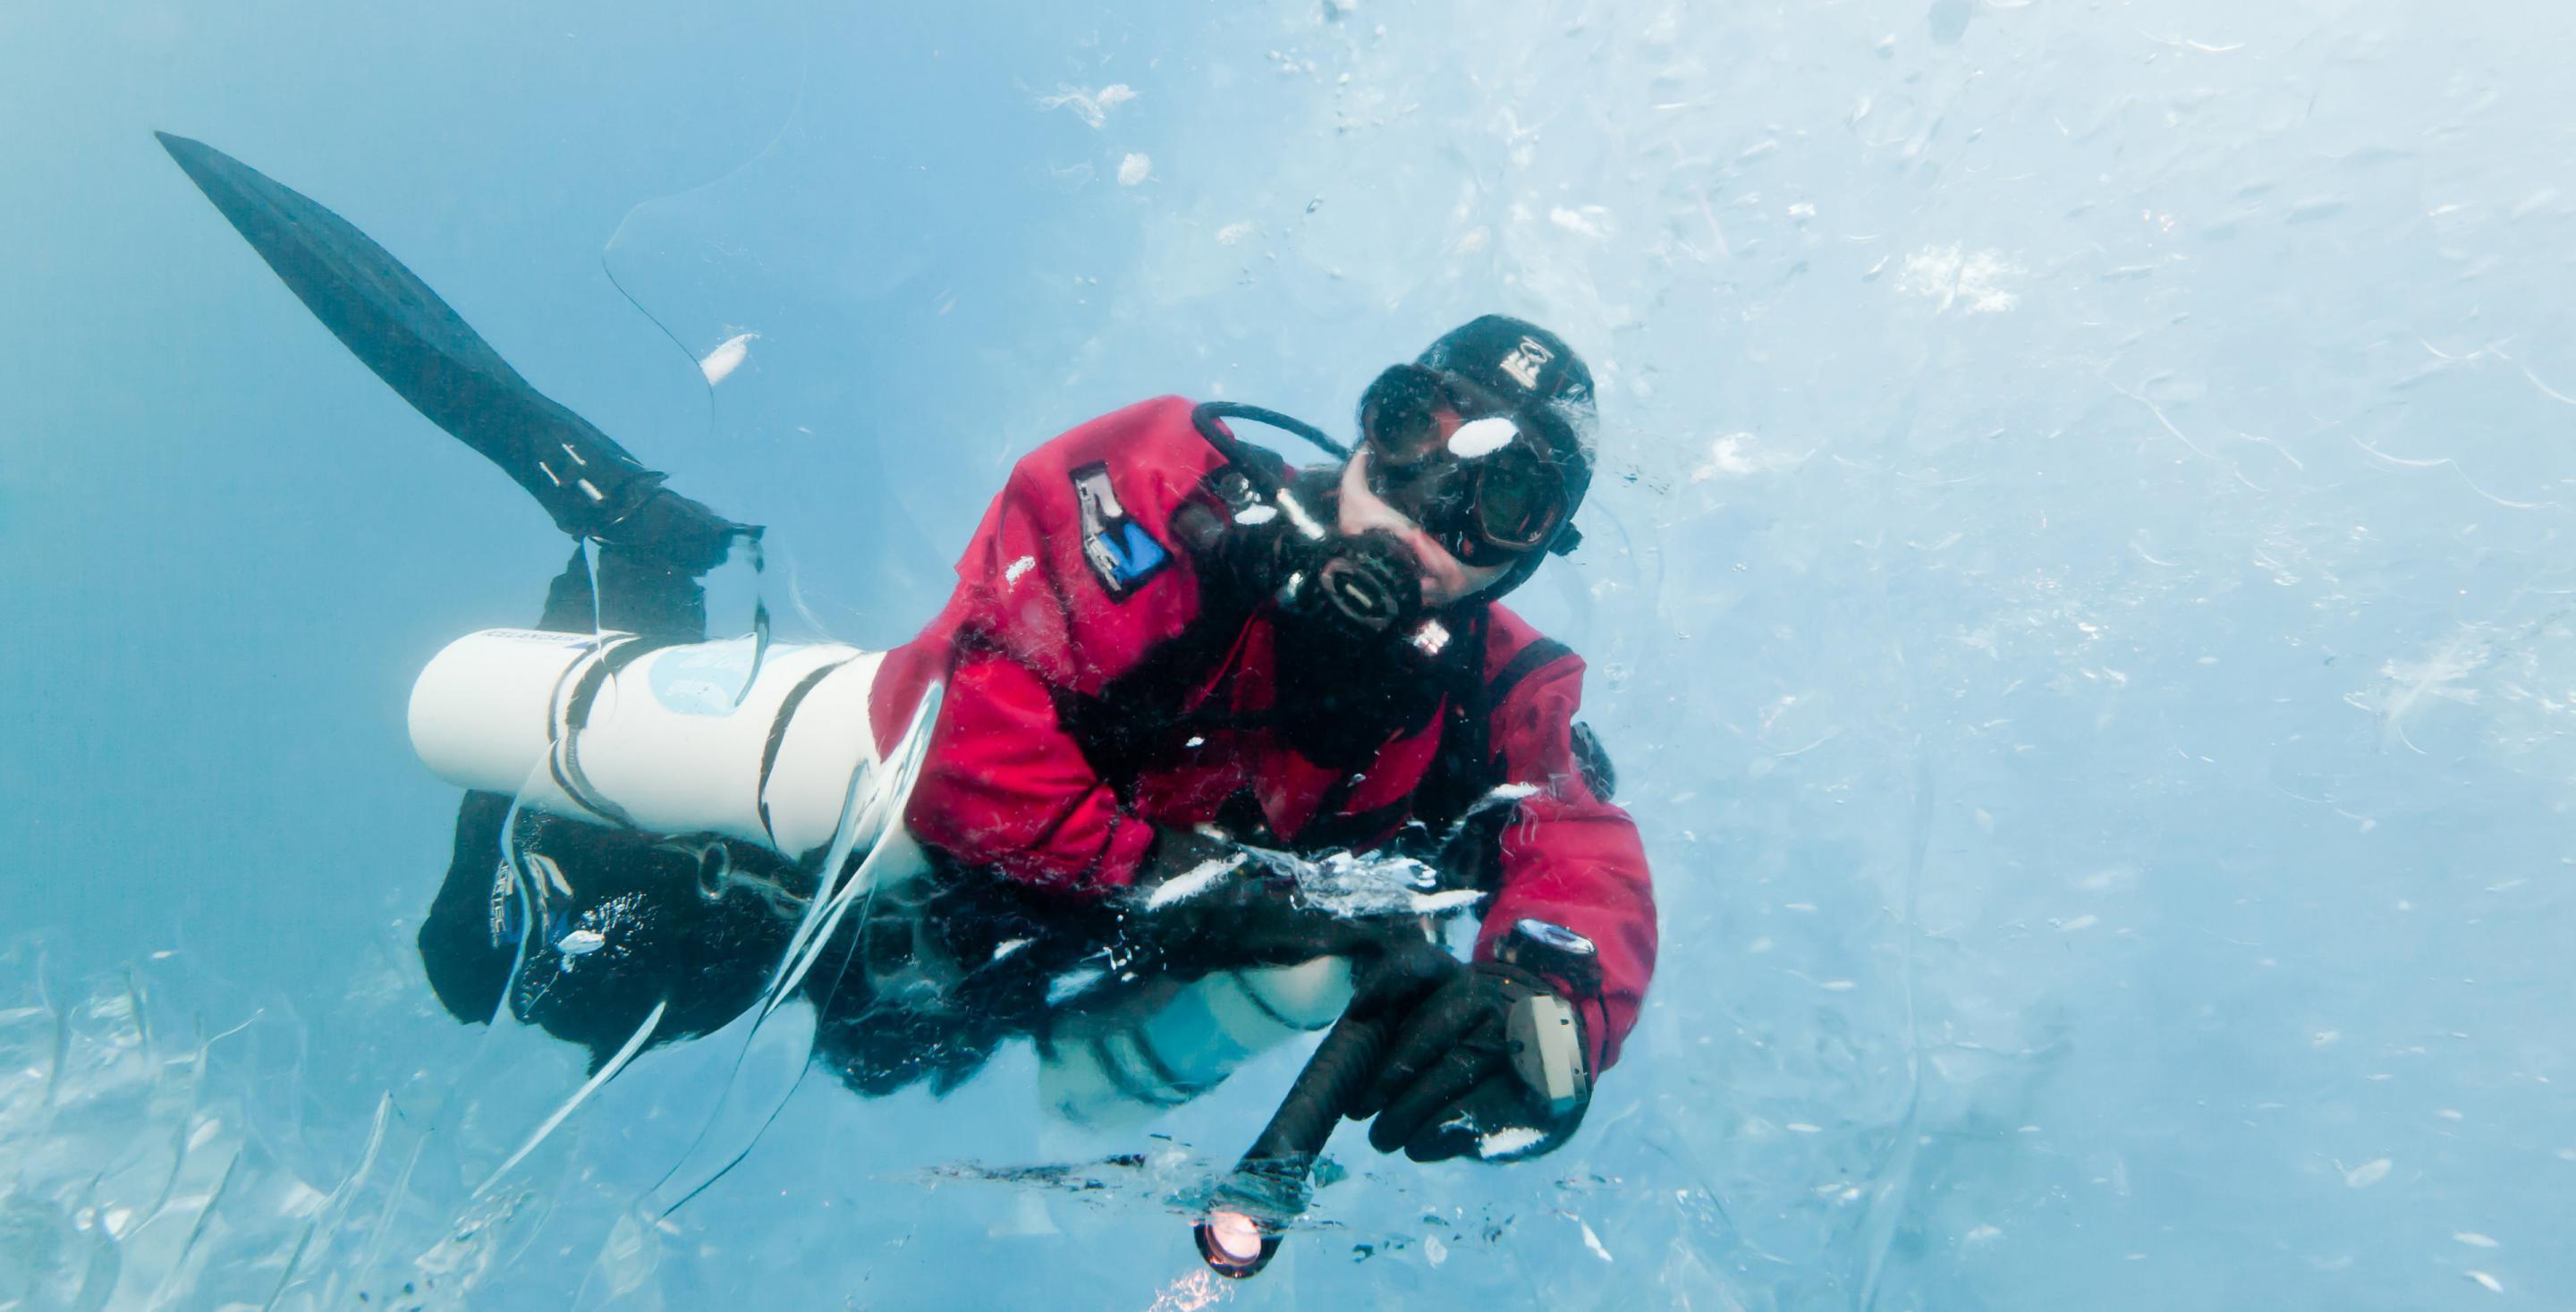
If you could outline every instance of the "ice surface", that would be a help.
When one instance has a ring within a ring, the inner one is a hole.
[[[1388,854],[1357,854],[1345,851],[1328,852],[1312,859],[1267,849],[1250,849],[1253,859],[1274,872],[1294,880],[1301,904],[1332,915],[1353,918],[1415,915],[1434,916],[1470,908],[1484,896],[1473,889],[1441,889],[1439,871],[1421,860]]]
[[[1146,908],[1158,908],[1195,897],[1215,884],[1220,878],[1243,864],[1240,857],[1219,857],[1205,860],[1156,887],[1145,900]]]
[[[2050,1308],[2554,1306],[2576,1268],[2569,780],[2576,777],[2571,308],[2576,196],[2562,177],[2572,13],[2560,5],[1879,0],[1823,5],[1277,3],[1033,8],[1016,24],[786,3],[733,5],[671,78],[618,84],[660,28],[406,22],[400,12],[0,17],[13,120],[66,125],[0,142],[13,175],[78,180],[25,199],[6,315],[0,575],[34,642],[5,644],[11,927],[48,928],[79,970],[9,957],[0,1006],[0,1297],[40,1306],[716,1306],[754,1290],[783,1306]],[[1569,1147],[1526,1165],[1417,1167],[1338,1140],[1339,1179],[1259,1281],[1216,1285],[1195,1269],[1181,1197],[1255,1133],[1298,1055],[1264,1058],[1139,1141],[1041,1130],[1024,1048],[943,1102],[770,1079],[720,1117],[742,1034],[642,1053],[483,1197],[474,1187],[585,1081],[579,1057],[524,1029],[466,1030],[434,1009],[406,942],[445,857],[447,797],[412,776],[389,710],[425,650],[523,611],[562,551],[478,466],[381,400],[256,267],[145,167],[134,69],[153,69],[151,115],[184,112],[381,231],[522,365],[715,505],[768,524],[838,636],[883,646],[927,618],[1011,455],[1087,416],[1165,390],[1279,406],[1342,431],[1366,379],[1472,312],[1528,313],[1583,350],[1602,386],[1602,458],[1577,551],[1514,600],[1589,661],[1586,699],[1656,863],[1666,955],[1643,1020]],[[609,271],[692,347],[761,324],[761,362],[717,388],[602,286],[590,258],[612,230]],[[664,1223],[632,1211],[713,1120],[756,1146]],[[400,495],[351,495],[354,451],[382,460]],[[250,58],[285,118],[262,117],[232,89]],[[1168,1151],[1142,1167],[1021,1174]]]

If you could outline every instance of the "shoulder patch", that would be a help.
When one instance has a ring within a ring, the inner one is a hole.
[[[1083,555],[1113,600],[1122,601],[1170,563],[1170,553],[1127,513],[1115,493],[1107,462],[1097,462],[1071,470],[1071,480],[1080,512]]]

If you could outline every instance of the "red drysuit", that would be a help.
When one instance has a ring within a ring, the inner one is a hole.
[[[1369,850],[1404,826],[1451,717],[1384,744],[1362,771],[1331,770],[1298,753],[1272,728],[1189,727],[1128,778],[1107,778],[1067,721],[1066,706],[1126,694],[1120,679],[1160,656],[1154,676],[1185,711],[1222,698],[1231,712],[1261,712],[1275,693],[1276,628],[1261,610],[1192,629],[1203,605],[1197,566],[1173,519],[1227,462],[1192,426],[1190,401],[1166,396],[1100,417],[1045,444],[1019,462],[958,563],[959,584],[942,613],[889,660],[874,689],[874,723],[881,745],[899,735],[924,686],[943,679],[947,690],[906,820],[917,837],[963,862],[1070,895],[1105,896],[1132,881],[1159,827],[1210,823],[1232,796],[1248,790],[1272,832],[1293,848]],[[1595,1071],[1614,1062],[1651,976],[1657,940],[1649,873],[1631,817],[1587,787],[1570,744],[1584,662],[1496,604],[1482,626],[1485,686],[1508,688],[1487,714],[1484,736],[1504,783],[1531,786],[1501,836],[1501,887],[1484,913],[1480,955],[1523,916],[1554,922],[1589,937],[1598,949],[1603,994],[1587,1025]],[[1169,660],[1176,640],[1201,659]]]

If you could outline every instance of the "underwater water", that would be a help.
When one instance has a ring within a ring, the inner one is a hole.
[[[870,8],[812,3],[363,6],[30,2],[0,7],[0,606],[0,1305],[33,1308],[771,1306],[1993,1308],[2563,1308],[2576,1298],[2576,843],[2576,457],[2572,13],[2558,4],[2009,0],[1493,5],[1375,0]],[[414,759],[402,719],[413,676],[453,636],[530,620],[566,544],[520,494],[351,361],[170,164],[150,130],[199,136],[330,205],[405,259],[527,376],[706,502],[769,527],[767,573],[718,589],[719,629],[766,596],[783,635],[883,647],[911,636],[1011,459],[1092,414],[1167,391],[1272,405],[1346,433],[1360,387],[1447,326],[1489,308],[1542,320],[1583,350],[1601,382],[1605,454],[1577,551],[1514,600],[1591,662],[1587,699],[1655,865],[1665,952],[1643,1019],[1568,1148],[1511,1168],[1381,1160],[1346,1129],[1307,1224],[1256,1281],[1211,1282],[1187,1239],[1188,1201],[1257,1131],[1297,1062],[1283,1050],[1150,1128],[1086,1132],[1042,1116],[1025,1046],[952,1095],[865,1100],[793,1072],[803,1018],[645,1053],[513,1162],[585,1078],[581,1055],[519,1025],[459,1026],[431,998],[410,942],[448,858],[455,794]],[[721,1180],[649,1225],[633,1207],[711,1143],[747,1149]],[[742,338],[722,382],[697,361]]]

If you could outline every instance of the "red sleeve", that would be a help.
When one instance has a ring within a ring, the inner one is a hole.
[[[1580,702],[1583,661],[1569,652],[1528,675],[1510,690],[1490,721],[1491,739],[1504,762],[1506,783],[1533,786],[1537,791],[1519,801],[1501,837],[1501,888],[1485,917],[1476,952],[1484,960],[1515,921],[1530,916],[1574,930],[1593,941],[1603,978],[1599,1010],[1585,1015],[1595,1072],[1615,1064],[1624,1039],[1635,1023],[1657,956],[1657,930],[1650,876],[1638,830],[1626,811],[1592,793],[1573,757],[1570,727]]]
[[[1028,667],[1005,655],[983,652],[961,656],[951,671],[932,740],[907,811],[907,823],[918,838],[972,864],[988,865],[1019,881],[1069,891],[1121,887],[1129,883],[1153,838],[1151,825],[1127,813],[1059,722],[1048,686]]]
[[[1126,812],[1057,718],[1060,697],[1095,694],[1196,616],[1198,592],[1193,566],[1168,529],[1171,516],[1222,458],[1190,427],[1190,402],[1164,397],[1101,417],[1052,440],[1019,462],[958,563],[959,584],[946,610],[905,652],[911,666],[944,664],[947,684],[929,748],[905,818],[916,836],[969,864],[989,866],[1031,884],[1069,890],[1104,890],[1129,884],[1152,839],[1151,825]],[[1113,568],[1096,550],[1103,506],[1114,502],[1128,568]],[[879,734],[899,719],[880,706]]]

